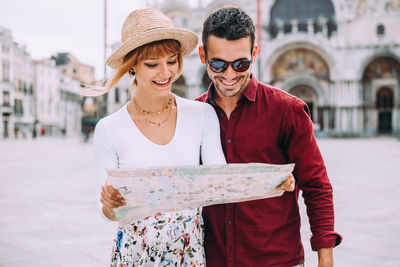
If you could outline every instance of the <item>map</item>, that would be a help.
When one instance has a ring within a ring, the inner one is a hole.
[[[120,225],[145,218],[160,212],[168,212],[218,204],[232,203],[281,196],[284,191],[276,189],[288,176],[294,170],[294,164],[279,165],[258,163],[249,163],[247,164],[235,164],[188,166],[154,167],[131,169],[116,169],[108,170],[108,180],[113,186],[126,200],[126,205],[115,209],[114,211]]]

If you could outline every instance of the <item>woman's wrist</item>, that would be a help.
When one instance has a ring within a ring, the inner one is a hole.
[[[117,219],[114,212],[112,208],[108,207],[107,207],[103,205],[102,208],[103,213],[107,218],[111,220],[116,221]]]

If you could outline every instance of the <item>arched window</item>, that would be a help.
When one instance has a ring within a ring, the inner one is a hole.
[[[388,88],[383,88],[379,90],[377,94],[377,101],[376,105],[378,109],[389,109],[389,110],[393,108],[393,95],[392,91]]]
[[[116,87],[114,91],[115,95],[114,94],[114,99],[115,103],[119,103],[120,101],[120,91],[118,87]]]
[[[186,97],[187,89],[186,82],[183,76],[181,75],[174,83],[173,87],[172,92],[177,95],[185,98]]]
[[[279,28],[286,33],[291,32],[292,30],[292,21],[296,20],[298,23],[298,31],[313,31],[314,33],[322,31],[323,27],[323,23],[327,23],[327,32],[328,36],[331,36],[333,32],[337,30],[337,25],[335,19],[334,7],[330,0],[277,0],[271,9],[269,27],[269,31],[271,38],[275,38],[279,32]],[[312,29],[308,29],[311,25]]]
[[[376,28],[376,34],[381,37],[385,35],[385,26],[382,24],[378,24]]]
[[[272,84],[277,81],[281,81],[293,75],[311,75],[320,81],[320,79],[330,81],[330,73],[328,64],[325,61],[320,55],[311,50],[302,48],[298,48],[286,52],[279,56],[272,66],[271,70],[272,76]]]
[[[400,63],[396,60],[390,57],[381,57],[376,59],[367,66],[364,72],[363,77],[363,81],[368,83],[369,82],[374,79],[389,78],[400,79]]]
[[[212,81],[209,77],[207,73],[207,72],[206,70],[203,74],[202,81],[202,86],[203,92],[206,92],[207,91],[209,87],[212,82]]]
[[[391,133],[393,128],[392,125],[393,101],[393,93],[391,89],[387,88],[384,87],[379,90],[377,94],[377,98],[376,105],[378,113],[378,132],[381,133]]]

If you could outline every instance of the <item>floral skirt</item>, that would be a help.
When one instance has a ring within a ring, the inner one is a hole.
[[[203,223],[200,209],[195,209],[169,213],[159,213],[155,215],[133,223],[125,225],[119,227],[114,243],[111,262],[111,267],[152,266],[205,266],[205,256],[203,244],[203,240],[204,236],[202,227]]]

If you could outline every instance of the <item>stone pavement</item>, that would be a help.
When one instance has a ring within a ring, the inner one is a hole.
[[[22,140],[0,141],[0,266],[108,266],[111,244],[116,225],[105,221],[98,215],[92,151],[90,144],[84,144],[77,139],[39,139],[37,140]],[[399,195],[400,177],[398,170],[400,163],[400,142],[394,138],[383,137],[366,139],[322,139],[318,140],[334,189],[336,220],[336,230],[344,236],[343,243],[334,250],[336,267],[357,266],[369,267],[386,266],[391,267],[400,266],[400,235],[398,229],[400,225]],[[309,241],[310,233],[302,197],[299,198],[302,216],[302,235],[306,256],[306,266],[317,266],[317,252],[311,252]]]
[[[357,139],[319,139],[318,142],[325,161],[334,192],[335,216],[335,229],[344,236],[342,244],[334,249],[335,267],[391,267],[400,266],[400,236],[399,232],[400,220],[400,176],[399,172],[400,162],[400,140],[392,138],[383,137],[379,138]],[[306,254],[306,266],[317,266],[317,253],[311,251],[309,242],[310,232],[304,206],[302,204],[302,238]],[[299,196],[299,203],[303,204],[302,200]]]

